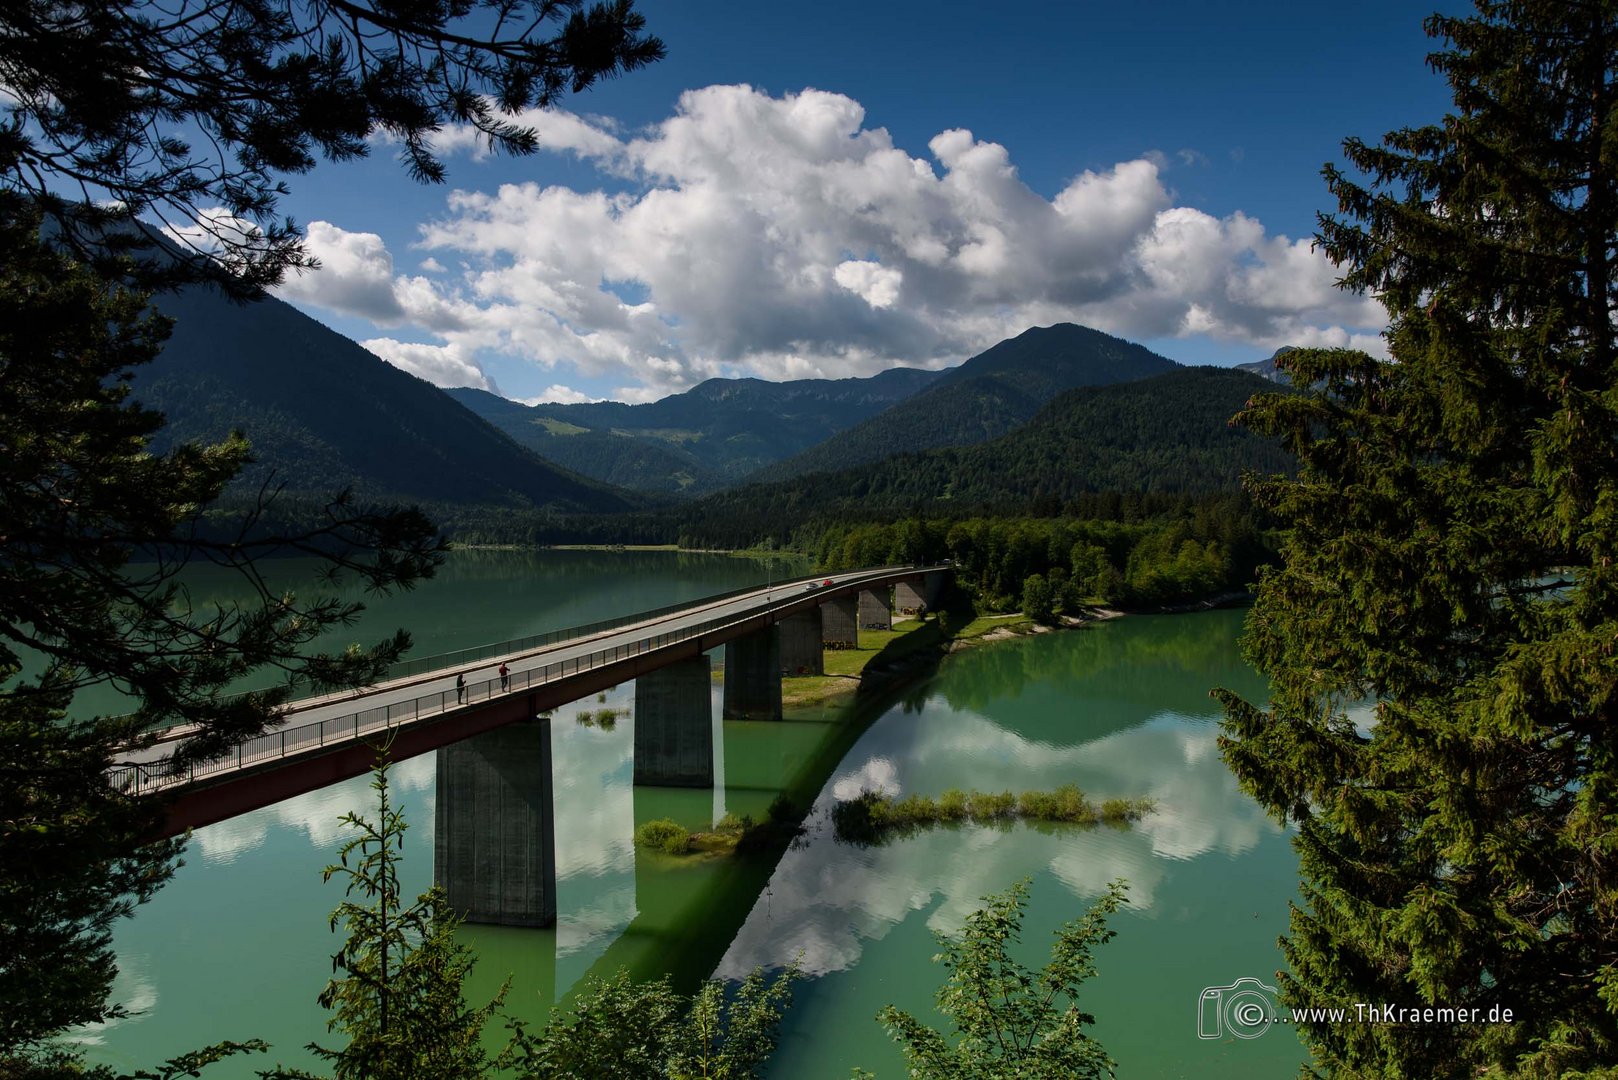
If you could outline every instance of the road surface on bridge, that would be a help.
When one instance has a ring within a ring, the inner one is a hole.
[[[702,627],[704,633],[765,614],[801,607],[815,593],[847,593],[860,584],[884,585],[942,568],[914,566],[837,573],[773,584],[730,596],[694,600],[688,607],[585,636],[480,659],[390,681],[378,686],[302,699],[291,703],[281,721],[265,734],[240,745],[234,755],[176,776],[163,775],[174,740],[184,736],[184,729],[175,729],[153,746],[121,755],[114,775],[116,784],[136,794],[226,778],[223,774],[261,768],[268,762],[315,752],[395,727],[439,716],[571,676],[595,666],[687,638]],[[510,667],[510,689],[502,689],[496,672],[503,660]],[[465,676],[465,699],[457,701],[456,675]]]

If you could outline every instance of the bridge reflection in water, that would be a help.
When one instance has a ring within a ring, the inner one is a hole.
[[[452,907],[470,923],[525,927],[554,926],[557,917],[553,785],[548,714],[520,719],[439,748],[434,872]],[[945,573],[935,568],[914,579],[900,578],[892,600],[888,586],[863,578],[791,600],[779,618],[725,641],[724,720],[779,722],[782,717],[782,677],[823,672],[823,649],[856,646],[861,619],[890,624],[894,600],[912,611],[940,593]],[[711,662],[706,653],[669,660],[635,677],[633,774],[636,787],[711,789],[715,784]]]

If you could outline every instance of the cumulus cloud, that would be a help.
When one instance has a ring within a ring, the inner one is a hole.
[[[553,384],[539,394],[527,398],[517,399],[520,403],[528,405],[549,404],[573,404],[593,402],[602,400],[562,384]]]
[[[864,375],[899,363],[926,366],[955,361],[1031,326],[1069,320],[1135,339],[1201,335],[1266,351],[1287,343],[1354,342],[1380,351],[1381,308],[1333,288],[1338,271],[1306,241],[1270,234],[1258,220],[1240,213],[1221,218],[1175,204],[1161,177],[1168,160],[1158,153],[1079,174],[1048,199],[1023,182],[1005,147],[958,128],[936,134],[921,157],[901,148],[848,96],[813,89],[776,97],[747,86],[712,86],[684,93],[673,116],[630,138],[605,123],[554,110],[526,114],[544,149],[569,152],[596,166],[604,180],[597,191],[527,183],[451,193],[443,215],[421,227],[420,247],[464,268],[457,280],[398,277],[376,237],[317,222],[309,241],[325,267],[297,284],[300,300],[433,334],[467,363],[488,349],[589,378],[621,382],[628,398],[655,397],[715,375],[752,374],[773,378]],[[475,133],[453,128],[436,137],[442,153],[480,152]]]
[[[498,393],[498,386],[454,343],[441,346],[410,342],[403,342],[390,338],[374,338],[359,343],[364,347],[392,365],[441,387],[470,387]]]
[[[327,222],[314,220],[307,229],[305,249],[320,262],[320,270],[290,276],[278,290],[282,297],[368,318],[379,325],[396,325],[404,320],[405,314],[393,291],[393,260],[380,236],[373,233],[348,232]]]
[[[838,264],[833,275],[835,282],[863,299],[873,308],[891,308],[898,300],[903,276],[900,272],[875,262],[849,260]]]

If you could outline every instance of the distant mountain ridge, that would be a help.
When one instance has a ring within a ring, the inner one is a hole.
[[[1290,385],[1290,377],[1278,366],[1277,361],[1287,354],[1298,350],[1295,346],[1281,346],[1269,358],[1251,363],[1235,365],[1235,369],[1257,375],[1271,381]]]
[[[1031,419],[1044,404],[1063,391],[1081,387],[1126,382],[1172,371],[1181,365],[1134,343],[1076,324],[1064,323],[1025,331],[944,372],[931,387],[796,456],[761,470],[753,479],[765,482],[813,473],[844,469],[908,452],[983,442],[1005,434]]]
[[[1238,491],[1244,471],[1287,472],[1293,461],[1278,443],[1228,423],[1254,393],[1275,390],[1275,385],[1252,373],[1214,367],[1184,367],[1146,379],[1067,391],[1054,398],[1026,425],[1002,437],[970,446],[938,448],[836,471],[744,486],[712,495],[679,512],[698,523],[793,521],[857,512],[891,514],[989,510],[1023,512],[1042,506],[1049,512],[1078,497],[1106,492],[1178,495],[1206,495]]]
[[[446,397],[438,388],[396,367],[274,297],[238,306],[207,287],[194,286],[156,298],[158,309],[175,319],[173,333],[157,360],[135,372],[134,398],[165,413],[167,422],[154,444],[156,449],[191,440],[216,440],[237,427],[248,435],[256,460],[236,483],[255,486],[270,473],[293,495],[328,496],[345,488],[378,500],[572,511],[614,512],[633,508],[644,501],[545,462]]]
[[[650,491],[699,493],[732,483],[766,465],[796,453],[911,396],[942,377],[940,372],[896,367],[868,378],[794,380],[774,382],[753,378],[707,380],[688,391],[645,404],[634,405],[617,402],[523,405],[478,390],[452,389],[447,394],[539,455],[575,471],[618,485]]]

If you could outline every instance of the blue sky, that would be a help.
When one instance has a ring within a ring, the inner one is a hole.
[[[423,187],[408,180],[385,144],[368,159],[294,177],[284,206],[306,229],[324,268],[282,287],[284,298],[399,365],[442,385],[482,385],[519,400],[651,399],[719,374],[780,378],[865,376],[889,366],[952,364],[1028,326],[1075,320],[1142,342],[1183,363],[1233,363],[1259,358],[1285,342],[1378,346],[1379,308],[1330,288],[1336,272],[1308,247],[1316,211],[1330,208],[1318,171],[1350,133],[1371,140],[1394,127],[1435,121],[1449,105],[1444,86],[1425,66],[1424,6],[1386,0],[1201,3],[1155,0],[1126,4],[841,3],[758,5],[642,0],[638,6],[670,52],[663,62],[567,101],[562,112],[533,117],[545,148],[530,158],[484,157],[465,132],[444,134],[449,183]]]

